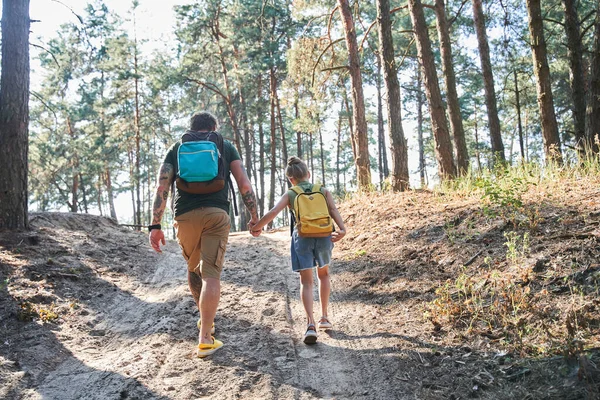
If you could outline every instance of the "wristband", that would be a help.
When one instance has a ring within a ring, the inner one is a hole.
[[[161,229],[161,225],[159,224],[153,224],[155,225],[150,225],[146,228],[148,228],[148,231],[153,231],[151,230],[156,229],[160,230]]]

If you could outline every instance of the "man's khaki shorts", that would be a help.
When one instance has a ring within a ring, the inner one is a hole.
[[[175,217],[174,226],[177,232],[177,239],[188,265],[188,270],[199,272],[203,278],[213,278],[220,279],[230,228],[230,219],[228,213],[218,207],[202,207]]]

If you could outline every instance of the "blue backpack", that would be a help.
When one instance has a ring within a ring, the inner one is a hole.
[[[177,188],[185,192],[196,194],[205,194],[217,192],[223,189],[226,183],[225,170],[223,163],[223,139],[222,135],[216,132],[203,132],[187,131],[182,137],[177,153],[178,170],[176,180]]]

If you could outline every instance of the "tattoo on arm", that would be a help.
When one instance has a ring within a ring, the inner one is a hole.
[[[245,193],[242,194],[242,198],[245,205],[247,209],[250,213],[252,217],[257,218],[258,218],[257,209],[257,202],[256,197],[251,188],[250,190]]]
[[[152,224],[160,224],[166,205],[170,187],[174,177],[173,166],[170,164],[166,163],[161,166],[158,176],[158,183],[153,204],[153,217]]]

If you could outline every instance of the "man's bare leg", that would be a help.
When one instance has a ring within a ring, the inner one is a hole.
[[[213,343],[211,332],[212,325],[215,317],[220,298],[220,280],[215,278],[204,278],[202,281],[202,288],[199,301],[200,305],[201,320],[200,343],[211,344]]]
[[[202,279],[199,273],[190,271],[188,269],[188,285],[194,300],[196,304],[200,313],[200,296],[202,288]]]

